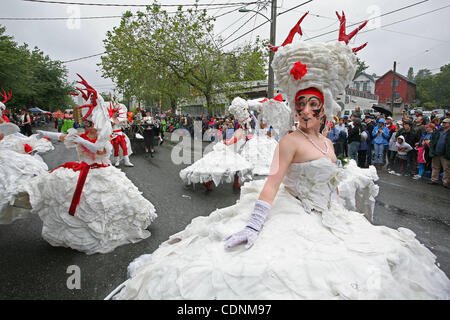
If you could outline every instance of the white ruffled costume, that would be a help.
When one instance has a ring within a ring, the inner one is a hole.
[[[225,238],[241,230],[248,222],[265,182],[261,180],[249,182],[242,187],[240,199],[235,205],[217,210],[206,217],[197,217],[182,231],[172,236],[153,253],[139,257],[128,266],[130,277],[115,298],[120,299],[372,299],[450,299],[450,280],[436,265],[436,256],[416,239],[412,231],[405,228],[394,229],[372,225],[363,214],[346,208],[351,206],[373,212],[374,198],[379,190],[373,183],[376,177],[371,170],[358,169],[352,162],[342,169],[328,158],[319,158],[305,163],[291,163],[254,244],[248,250],[242,244],[228,250],[224,248]],[[276,77],[283,91],[287,94],[290,107],[294,112],[294,98],[298,90],[314,87],[323,92],[325,112],[330,118],[339,107],[334,99],[352,79],[356,69],[356,58],[350,48],[338,42],[317,44],[300,42],[290,43],[278,49],[272,65]],[[306,65],[308,72],[296,80],[290,72],[298,61]],[[337,190],[340,185],[343,191],[338,197]],[[291,122],[285,127],[290,129],[293,117],[291,113]]]
[[[275,134],[280,138],[287,133],[286,126],[290,118],[290,108],[282,101],[278,101],[274,99],[267,100],[266,99],[262,101],[252,100],[247,101],[249,110],[259,111],[258,119],[254,118],[256,124],[256,128],[253,136],[244,145],[241,149],[240,155],[253,165],[253,175],[267,176],[270,172],[270,168],[278,142],[275,138]],[[274,132],[270,138],[267,134],[268,127],[272,126]],[[260,128],[260,121],[267,125],[267,128],[263,129]],[[232,101],[234,103],[238,98]]]
[[[242,187],[240,200],[233,206],[217,210],[206,217],[197,217],[182,231],[172,236],[151,255],[145,255],[135,260],[129,267],[131,278],[124,283],[124,289],[114,298],[121,299],[350,299],[450,299],[450,281],[435,264],[436,257],[416,239],[413,232],[404,228],[395,230],[382,226],[374,226],[360,213],[345,209],[336,195],[336,187],[353,168],[340,169],[326,157],[304,163],[295,163],[291,165],[255,244],[249,250],[241,246],[225,251],[223,238],[240,230],[248,220],[265,181],[259,180],[247,183]],[[177,239],[182,240],[173,244]]]
[[[43,222],[42,237],[53,246],[69,247],[89,254],[110,252],[120,245],[137,242],[150,236],[150,232],[146,229],[156,217],[154,205],[144,198],[136,186],[126,177],[125,173],[111,165],[110,158],[112,150],[112,146],[109,140],[112,131],[108,113],[103,99],[98,97],[98,106],[94,108],[91,119],[98,130],[98,138],[92,143],[99,144],[101,150],[105,149],[107,153],[100,155],[89,150],[84,146],[73,142],[78,136],[76,129],[70,129],[64,141],[67,148],[76,148],[80,163],[84,162],[89,165],[96,164],[101,166],[89,170],[81,195],[79,203],[73,216],[69,214],[69,209],[81,171],[75,171],[71,168],[60,167],[49,173],[43,174],[35,178],[26,186],[33,212],[38,213]],[[80,135],[84,139],[89,140],[86,136]]]
[[[216,187],[222,183],[232,183],[237,175],[240,183],[252,179],[253,169],[253,165],[241,156],[239,153],[242,147],[245,143],[245,133],[241,138],[231,145],[227,145],[220,141],[213,144],[212,151],[207,153],[200,159],[196,161],[191,165],[181,170],[179,174],[180,177],[186,185],[201,183],[206,183],[212,180]],[[247,102],[241,98],[235,98],[229,110],[241,124],[250,123],[251,117],[247,109]],[[244,109],[240,106],[236,106],[235,101],[241,99],[246,108]]]
[[[235,174],[238,175],[240,183],[252,179],[253,166],[251,164],[235,151],[235,145],[230,145],[228,146],[221,142],[218,142],[213,145],[212,151],[206,154],[200,159],[179,172],[180,177],[186,185],[210,182],[208,181],[213,181],[216,187],[222,183],[233,183]]]
[[[27,197],[23,192],[24,186],[30,179],[39,175],[47,173],[48,169],[47,165],[38,154],[55,149],[48,139],[38,139],[35,134],[27,137],[19,133],[19,128],[12,123],[0,124],[0,132],[6,135],[0,142],[0,224],[8,224],[18,219],[26,218],[30,213]],[[28,145],[32,150],[29,154],[25,150],[25,145]]]

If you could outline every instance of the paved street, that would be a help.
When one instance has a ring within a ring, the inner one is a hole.
[[[176,166],[169,160],[173,144],[166,142],[157,149],[154,159],[140,154],[133,154],[130,158],[135,168],[120,167],[142,192],[144,196],[155,205],[158,217],[149,228],[152,234],[149,238],[138,243],[119,247],[109,254],[97,254],[89,256],[71,249],[52,247],[40,237],[42,223],[37,216],[8,225],[0,225],[0,299],[102,299],[112,290],[126,279],[126,267],[132,260],[142,254],[152,252],[171,235],[185,228],[193,218],[202,215],[208,215],[212,210],[234,204],[239,196],[239,192],[233,192],[231,184],[222,185],[210,193],[205,193],[201,185],[195,190],[190,187],[184,187],[178,175],[179,171],[187,165]],[[443,271],[450,277],[450,191],[439,186],[429,186],[424,182],[382,173],[379,181],[380,191],[375,210],[374,223],[394,228],[403,227],[409,228],[417,234],[417,238],[435,253]],[[42,156],[51,169],[67,161],[74,161],[77,157],[72,149],[66,149],[62,143],[55,143],[55,150]],[[69,265],[78,265],[81,270],[81,290],[69,290],[66,285],[67,278],[71,275],[66,272]]]

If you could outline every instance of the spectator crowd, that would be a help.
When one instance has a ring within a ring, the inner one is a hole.
[[[368,113],[362,115],[359,108],[356,108],[354,113],[349,117],[345,116],[331,123],[331,127],[327,133],[327,137],[333,142],[336,155],[353,158],[359,167],[366,168],[370,165],[374,165],[379,170],[385,169],[391,174],[407,176],[415,179],[430,178],[429,184],[438,184],[441,179],[445,188],[450,188],[450,111],[442,118],[433,112],[429,118],[424,116],[422,111],[416,110],[414,116],[410,115],[404,109],[401,120],[394,121],[392,117],[387,117],[383,114],[375,115]]]

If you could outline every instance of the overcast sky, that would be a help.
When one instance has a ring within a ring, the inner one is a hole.
[[[430,0],[409,8],[372,20],[363,30],[374,30],[357,35],[350,44],[353,48],[367,42],[368,46],[357,54],[369,67],[367,73],[381,75],[391,69],[394,61],[397,61],[397,71],[406,76],[409,67],[413,67],[415,72],[423,68],[431,69],[433,73],[438,72],[440,67],[450,62],[450,2],[446,0]],[[19,44],[26,43],[32,47],[37,46],[53,59],[64,61],[75,59],[104,52],[103,42],[106,32],[119,24],[120,18],[81,20],[79,26],[71,24],[72,20],[40,21],[15,21],[0,19],[0,24],[6,26],[8,32]],[[347,17],[347,25],[384,14],[421,1],[422,0],[341,0],[337,1],[325,0],[314,0],[307,4],[278,17],[277,22],[276,42],[278,46],[283,42],[289,31],[305,11],[310,10],[309,14],[301,26],[304,33],[303,40],[338,29],[339,23],[335,14],[336,10],[344,10]],[[28,2],[20,0],[1,0],[0,18],[23,18],[70,17],[78,13],[83,17],[121,15],[125,10],[138,11],[146,8],[84,6],[49,4]],[[225,38],[238,30],[227,42],[243,34],[266,20],[260,14],[241,27],[254,13],[239,13],[236,8],[235,12],[219,17],[215,23],[215,32]],[[97,64],[101,61],[99,56],[65,64],[69,71],[69,81],[77,80],[76,73],[80,73],[86,80],[100,91],[108,91],[114,87],[111,80],[102,78]],[[226,47],[227,49],[254,41],[256,36],[268,39],[271,31],[268,23]],[[149,4],[154,1],[136,0],[60,0],[66,2],[133,4]],[[279,14],[304,2],[296,0],[277,0]],[[200,0],[200,4],[215,4],[245,2],[251,2],[255,0]],[[315,42],[337,40],[338,31],[310,40]],[[159,0],[159,4],[192,4],[195,0]],[[234,8],[212,9],[207,10],[212,17],[232,10]],[[270,7],[260,12],[270,18]],[[446,6],[446,8],[430,13],[424,13]],[[394,23],[415,16],[419,16],[403,22]],[[347,34],[355,27],[350,27]],[[253,9],[255,4],[247,7]],[[175,10],[169,7],[168,11]]]

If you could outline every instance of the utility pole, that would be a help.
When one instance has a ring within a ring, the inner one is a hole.
[[[277,2],[276,0],[272,0],[271,15],[271,21],[270,40],[270,44],[273,46],[277,45],[276,44],[276,28],[277,6]],[[268,81],[268,98],[270,99],[274,97],[274,75],[273,70],[271,66],[273,60],[274,54],[273,50],[269,50],[269,60]]]
[[[392,88],[391,103],[391,108],[392,116],[394,113],[394,109],[395,91],[395,83],[396,65],[396,61],[394,61],[393,70]]]

